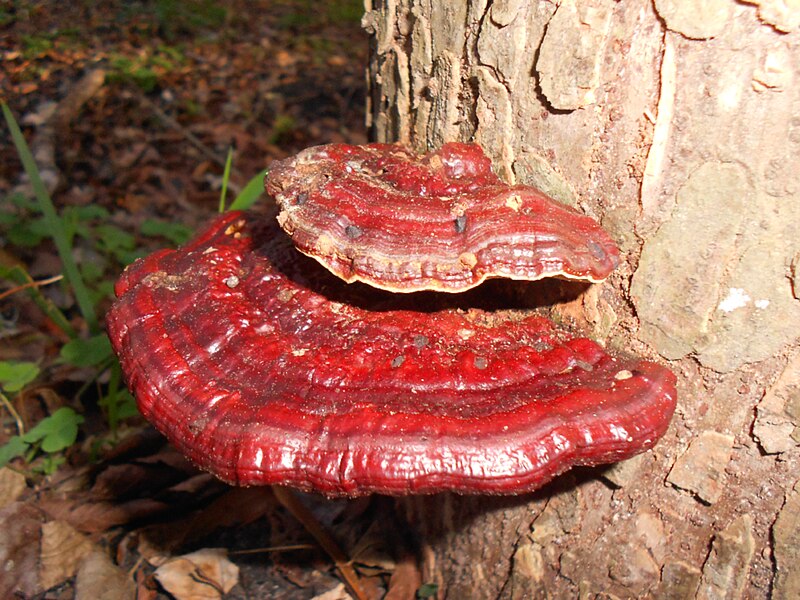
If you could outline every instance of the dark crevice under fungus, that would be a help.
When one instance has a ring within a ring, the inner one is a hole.
[[[243,485],[278,484],[333,495],[434,493],[447,490],[462,493],[516,494],[534,490],[573,466],[609,463],[635,455],[653,446],[668,426],[676,403],[675,376],[653,362],[613,355],[589,339],[576,336],[531,311],[369,309],[365,286],[343,284],[293,249],[303,241],[284,235],[270,216],[233,212],[221,216],[183,248],[157,252],[127,268],[116,287],[118,299],[108,316],[109,334],[141,413],[195,463],[229,483]],[[450,237],[481,230],[482,245],[467,250],[481,257],[482,248],[494,247],[482,222],[481,202],[494,203],[501,187],[477,147],[459,144],[418,160],[396,146],[331,147],[306,150],[301,156],[323,154],[337,164],[312,175],[344,190],[350,182],[337,180],[336,168],[387,173],[410,188],[401,161],[418,177],[418,165],[458,153],[462,177],[478,183],[462,194],[480,196],[480,201],[458,200],[467,208],[460,233],[459,216],[442,218]],[[570,260],[550,256],[560,275],[604,278],[618,261],[616,247],[597,225],[571,210],[566,225],[579,224],[579,231],[567,232]],[[353,211],[337,237],[334,226],[316,222],[315,235],[356,244],[367,253],[374,242],[381,257],[395,241],[376,240],[378,221],[390,229],[401,218],[393,196],[385,206],[357,181]],[[536,227],[544,221],[534,213],[523,221],[528,231],[498,229],[506,256],[537,256],[516,246],[542,237]],[[283,162],[277,171],[294,183],[271,186],[272,191],[294,189],[294,201],[285,195],[282,206],[314,207],[321,192],[313,186],[300,186]],[[413,259],[435,265],[448,253],[435,235],[429,246],[407,239]],[[522,199],[539,198],[541,192],[508,186]],[[495,277],[498,272],[484,257],[477,260]],[[374,162],[351,159],[366,152]],[[545,215],[565,210],[558,206],[545,208]],[[425,217],[414,214],[415,227],[421,227]],[[359,205],[359,193],[371,199]],[[410,237],[405,225],[396,232]],[[375,163],[376,152],[387,161]],[[379,207],[396,206],[386,213]]]

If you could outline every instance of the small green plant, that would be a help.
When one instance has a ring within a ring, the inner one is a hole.
[[[59,214],[68,243],[72,248],[79,239],[98,253],[98,260],[85,262],[77,267],[93,305],[112,296],[114,287],[109,277],[110,272],[117,272],[144,254],[137,244],[135,235],[110,222],[111,216],[105,208],[91,205],[63,208]],[[9,243],[15,246],[28,248],[37,246],[50,237],[48,224],[45,217],[40,214],[36,200],[30,200],[20,195],[13,195],[5,207],[0,208],[0,229]],[[191,235],[191,229],[182,224],[149,219],[142,223],[139,234],[145,237],[163,237],[176,246],[185,243]],[[0,278],[5,279],[11,278],[7,270],[0,266]],[[18,276],[13,279],[19,286],[28,282]]]
[[[21,36],[21,45],[23,57],[28,60],[35,60],[55,48],[61,50],[77,47],[82,43],[82,34],[80,29],[74,28],[65,28]],[[3,25],[3,10],[0,8],[0,26]]]
[[[21,37],[23,57],[29,60],[37,58],[53,48],[52,36],[48,35],[23,35]]]
[[[37,202],[37,206],[42,215],[44,224],[57,249],[64,271],[65,277],[73,292],[79,308],[91,332],[98,332],[100,328],[98,319],[87,288],[80,274],[72,254],[72,249],[65,224],[59,217],[42,180],[36,164],[16,121],[7,105],[3,102],[1,107],[19,157],[31,183]]]
[[[139,256],[135,235],[111,223],[111,216],[106,209],[97,206],[67,207],[58,212],[47,193],[29,149],[10,110],[2,103],[2,109],[18,153],[34,189],[34,200],[14,195],[6,207],[0,209],[0,224],[8,241],[18,246],[33,247],[51,238],[61,259],[67,286],[72,292],[89,331],[89,336],[80,336],[64,313],[43,295],[38,285],[21,266],[0,267],[0,278],[13,282],[17,290],[27,292],[37,305],[70,339],[60,349],[58,362],[92,370],[93,374],[77,394],[82,395],[90,386],[97,385],[99,407],[103,410],[113,435],[121,421],[137,414],[134,398],[122,384],[121,370],[106,334],[100,330],[96,304],[111,293],[112,284],[107,275],[110,266],[122,267]],[[41,373],[39,365],[29,362],[0,362],[0,400],[16,421],[18,433],[0,448],[0,466],[17,457],[23,456],[27,462],[35,461],[34,469],[46,473],[53,472],[63,461],[62,451],[74,443],[83,417],[70,408],[62,407],[27,431],[5,393],[18,393]],[[176,245],[186,242],[192,232],[186,225],[147,220],[142,223],[139,235],[164,238]],[[262,195],[265,170],[252,178],[242,189],[229,208],[237,210],[248,208]],[[72,257],[77,240],[91,247],[96,259],[79,265]],[[219,210],[224,211],[233,153],[229,152],[223,179]],[[109,373],[107,384],[101,386],[98,382],[104,373]]]
[[[268,171],[265,169],[256,174],[242,189],[229,208],[229,210],[245,210],[251,207],[260,197],[264,192],[264,179]]]
[[[263,182],[268,170],[263,170],[256,174],[241,190],[228,209],[229,210],[245,210],[249,208],[257,201],[264,191]],[[224,170],[223,175],[219,205],[219,212],[223,213],[226,209],[225,205],[232,161],[233,149],[231,148],[228,153]]]
[[[125,56],[119,55],[114,55],[110,61],[110,70],[106,76],[106,80],[111,83],[132,83],[146,93],[152,92],[156,87],[158,83],[158,76],[155,71],[140,60],[135,60]]]
[[[83,422],[84,418],[69,407],[62,407],[43,419],[31,430],[11,438],[8,443],[0,447],[0,467],[4,466],[11,460],[19,456],[23,456],[28,463],[42,455],[42,462],[36,469],[45,474],[52,474],[65,460],[59,453],[73,445],[77,439],[79,425]]]
[[[184,244],[191,237],[192,231],[189,227],[181,223],[175,223],[150,219],[148,219],[141,223],[140,232],[141,234],[148,237],[161,237],[166,239],[176,246]]]
[[[74,248],[76,240],[80,239],[95,249],[103,258],[95,261],[88,261],[77,265],[77,270],[86,288],[90,303],[94,306],[103,299],[109,297],[112,291],[110,282],[106,277],[111,266],[125,266],[137,258],[136,239],[132,234],[108,222],[110,215],[106,209],[96,206],[66,207],[60,211],[59,216],[69,248]],[[0,210],[0,227],[4,232],[4,236],[11,245],[28,248],[35,247],[50,237],[50,230],[46,217],[40,214],[37,203],[19,196],[13,196],[5,208]],[[8,280],[8,276],[0,266],[0,276]],[[25,282],[16,281],[19,285]]]
[[[182,50],[174,46],[160,45],[153,53],[148,52],[141,56],[131,57],[125,54],[115,53],[110,56],[109,63],[110,69],[106,76],[107,81],[114,83],[131,83],[146,93],[154,91],[158,86],[160,77],[174,71],[187,61]]]
[[[18,456],[24,456],[29,463],[40,455],[42,459],[35,468],[45,474],[51,474],[63,461],[63,457],[59,453],[73,444],[77,440],[78,426],[84,419],[72,409],[64,406],[42,420],[32,429],[26,432],[20,418],[6,394],[19,392],[36,379],[40,372],[38,365],[32,362],[16,361],[0,361],[0,399],[17,422],[18,435],[14,436],[4,445],[0,447],[0,468]]]
[[[78,237],[90,241],[99,252],[123,265],[135,258],[135,237],[108,222],[109,214],[105,209],[98,207],[69,207],[58,214],[44,186],[37,167],[16,121],[7,106],[3,102],[2,110],[20,159],[33,187],[35,200],[31,201],[17,197],[11,199],[13,210],[0,211],[0,225],[7,229],[7,239],[21,245],[35,245],[47,238],[52,239],[61,260],[67,284],[72,292],[89,331],[89,337],[81,337],[64,314],[41,294],[36,283],[21,266],[0,268],[0,277],[15,283],[20,291],[25,290],[42,310],[71,339],[61,348],[59,361],[79,367],[94,369],[95,374],[79,393],[83,392],[105,372],[111,369],[110,385],[99,393],[99,404],[105,412],[113,434],[121,419],[135,414],[135,405],[129,393],[119,389],[119,367],[106,334],[100,330],[96,302],[110,292],[111,283],[103,277],[104,269],[88,264],[78,266],[73,257],[74,242]],[[58,468],[59,461],[53,455],[75,442],[78,426],[84,419],[72,409],[63,406],[26,433],[24,425],[6,396],[2,394],[0,399],[17,422],[18,435],[0,448],[0,463],[4,464],[13,458],[24,455],[28,461],[44,452],[43,463],[45,470]],[[0,384],[6,392],[17,392],[39,374],[39,365],[24,362],[0,364]]]
[[[38,365],[32,362],[18,361],[0,361],[0,386],[6,392],[11,392],[15,393],[20,391],[29,383],[36,379],[40,371]]]

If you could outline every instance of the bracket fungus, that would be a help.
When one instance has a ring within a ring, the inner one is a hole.
[[[432,290],[461,293],[493,277],[527,280],[558,277],[596,282],[604,280],[619,263],[618,247],[594,220],[549,198],[534,187],[504,184],[491,170],[491,163],[478,144],[450,143],[419,158],[397,144],[342,145],[334,144],[309,148],[286,160],[273,163],[266,179],[267,191],[274,196],[281,208],[278,221],[299,249],[348,282],[359,281],[393,292]]]
[[[655,363],[612,356],[594,341],[572,336],[543,317],[520,311],[441,310],[430,312],[393,309],[371,310],[327,291],[338,287],[353,290],[298,253],[270,218],[249,213],[225,213],[183,248],[158,252],[129,266],[115,287],[118,298],[108,316],[108,331],[128,382],[143,415],[196,464],[228,482],[242,485],[279,484],[333,495],[432,493],[447,490],[463,493],[512,494],[534,490],[574,465],[593,465],[621,460],[652,447],[668,426],[676,402],[675,375]],[[602,277],[607,267],[586,267],[583,272]],[[585,227],[595,237],[599,229]],[[605,259],[616,255],[605,249]]]

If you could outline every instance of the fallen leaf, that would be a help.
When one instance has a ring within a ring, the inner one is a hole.
[[[24,82],[18,86],[18,92],[23,95],[29,94],[38,90],[38,84],[34,82]]]
[[[54,114],[57,107],[57,103],[49,100],[39,104],[34,111],[24,115],[21,119],[21,124],[28,126],[39,127],[48,121],[52,116]]]
[[[136,597],[136,586],[124,570],[114,564],[110,558],[102,551],[95,549],[81,563],[77,572],[75,584],[75,600],[129,600]]]
[[[216,600],[221,598],[223,594],[229,592],[238,582],[239,568],[227,558],[227,550],[220,548],[206,548],[198,551],[170,559],[155,571],[155,577],[164,588],[168,592],[178,600],[199,600],[203,599]]]
[[[82,502],[78,500],[67,500],[44,498],[38,503],[44,511],[52,517],[65,520],[75,527],[85,532],[90,533],[102,532],[115,526],[124,524],[134,520],[147,518],[164,513],[171,508],[168,504],[151,499],[138,499],[127,502]]]
[[[389,582],[385,600],[404,600],[417,597],[417,591],[422,584],[422,576],[416,561],[413,555],[407,554],[398,561],[396,568],[393,572]]]
[[[219,528],[250,523],[272,510],[275,505],[274,498],[268,488],[254,487],[250,488],[232,488],[200,510],[182,519],[174,519],[166,523],[149,526],[141,530],[138,545],[138,553],[155,566],[159,566],[165,562],[171,551],[188,542],[207,535]]]
[[[386,545],[387,537],[382,523],[375,521],[369,527],[350,552],[351,561],[359,565],[359,571],[368,575],[373,575],[381,573],[392,573],[396,567],[394,559],[390,556]]]
[[[0,566],[0,598],[11,598],[20,595],[24,597],[33,597],[40,589],[38,571],[39,543],[41,536],[41,523],[44,517],[40,511],[29,505],[21,502],[15,502],[0,510]]]
[[[0,510],[17,500],[27,487],[24,475],[6,467],[0,469]]]
[[[339,583],[336,587],[321,594],[315,596],[310,600],[351,600],[352,596],[347,592],[344,583]]]
[[[51,521],[41,526],[42,535],[40,559],[40,580],[42,587],[46,590],[65,581],[76,574],[79,563],[93,550],[94,546],[90,540],[67,523],[63,521]]]

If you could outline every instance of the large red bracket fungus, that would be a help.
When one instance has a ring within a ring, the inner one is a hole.
[[[437,151],[418,158],[400,145],[376,144],[357,146],[338,144],[308,148],[288,160],[273,163],[265,184],[281,208],[279,223],[292,237],[296,247],[348,282],[359,281],[397,293],[426,290],[461,292],[494,277],[528,280],[557,277],[595,282],[605,279],[619,263],[617,246],[594,220],[550,199],[534,187],[504,185],[492,171],[490,161],[477,144],[448,143]]]
[[[675,376],[654,362],[614,357],[589,339],[574,338],[543,317],[521,312],[371,310],[346,302],[347,291],[333,298],[319,291],[337,288],[334,278],[298,254],[270,218],[227,212],[183,248],[153,254],[128,268],[116,286],[118,299],[108,316],[109,334],[142,413],[196,464],[232,484],[282,484],[332,495],[431,493],[446,490],[467,493],[513,494],[534,490],[573,465],[593,465],[620,460],[651,448],[667,428],[676,403]],[[577,238],[594,240],[604,249],[579,268],[559,266],[559,273],[602,278],[617,256],[596,225],[585,225]],[[357,222],[365,237],[373,225],[366,211]],[[386,229],[403,216],[396,213],[380,215]],[[479,230],[478,206],[464,213]],[[485,171],[472,179],[497,182]],[[570,212],[570,223],[584,223]]]

